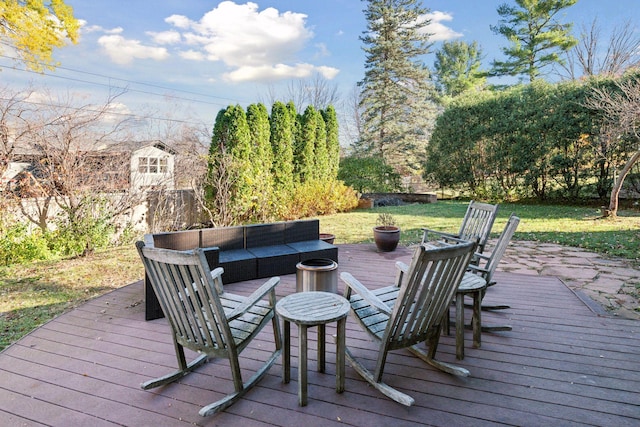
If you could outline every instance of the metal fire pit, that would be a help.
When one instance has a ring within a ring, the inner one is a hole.
[[[337,293],[337,283],[338,279],[337,274],[338,263],[330,259],[312,259],[300,262],[296,266],[297,270],[296,275],[296,292],[313,291],[321,291]]]

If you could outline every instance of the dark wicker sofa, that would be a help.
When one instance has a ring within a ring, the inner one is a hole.
[[[229,227],[223,227],[152,234],[145,235],[144,240],[146,245],[177,250],[189,250],[198,247],[206,248],[206,255],[210,269],[223,266],[224,272],[222,278],[224,284],[259,278],[296,273],[296,263],[316,258],[327,258],[338,262],[338,247],[319,239],[319,220],[313,219]],[[145,277],[146,320],[150,320],[162,317],[161,309],[150,285]]]

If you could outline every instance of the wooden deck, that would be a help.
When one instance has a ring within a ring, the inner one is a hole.
[[[198,415],[199,408],[232,389],[226,361],[212,361],[174,385],[147,392],[139,389],[140,382],[167,372],[176,366],[173,348],[164,319],[144,322],[143,285],[138,282],[91,301],[37,329],[0,354],[0,426],[179,426],[183,425],[220,426],[405,426],[414,425],[459,426],[467,425],[640,426],[640,322],[598,315],[557,278],[498,273],[498,285],[490,289],[485,301],[511,304],[511,309],[483,316],[484,323],[513,325],[512,332],[483,333],[481,349],[470,348],[471,332],[466,331],[466,359],[456,362],[454,336],[443,336],[438,351],[439,359],[461,365],[471,371],[471,377],[459,378],[436,371],[406,351],[393,352],[386,363],[385,382],[415,397],[415,406],[408,408],[387,399],[362,380],[347,364],[345,393],[335,393],[335,356],[332,343],[328,344],[327,373],[315,373],[315,333],[310,333],[308,406],[297,406],[297,340],[293,339],[292,382],[282,384],[282,365],[278,361],[264,379],[245,398],[219,415],[204,419]],[[404,247],[390,254],[376,253],[372,245],[340,245],[340,271],[349,271],[370,287],[391,284],[395,259],[409,261],[410,251]],[[269,326],[241,356],[243,367],[253,369],[272,346]],[[373,359],[373,346],[350,318],[347,323],[347,344],[357,356]],[[280,297],[295,291],[295,275],[283,276],[278,292]],[[250,292],[261,280],[228,285],[236,293]],[[297,337],[297,329],[292,326],[292,335]]]

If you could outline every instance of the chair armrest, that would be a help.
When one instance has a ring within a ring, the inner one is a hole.
[[[372,293],[362,284],[349,273],[344,271],[340,276],[343,281],[345,282],[349,289],[353,290],[368,303],[380,311],[390,316],[392,311],[388,306],[375,295]]]
[[[460,238],[455,234],[439,231],[426,228],[422,228],[423,232],[423,236],[421,244],[425,246],[430,249],[441,247],[444,245],[448,245],[462,243],[466,243],[466,240]],[[427,237],[428,234],[434,234],[442,240],[428,240]]]
[[[266,295],[271,292],[272,294],[270,298],[272,305],[275,305],[275,288],[280,282],[280,277],[271,277],[269,280],[247,297],[245,301],[227,315],[228,320],[233,320],[242,315],[250,308],[262,299]]]
[[[478,274],[484,277],[485,276],[490,272],[486,269],[473,264],[469,264],[468,267],[468,271]]]
[[[405,274],[409,271],[409,266],[403,262],[399,261],[396,262],[396,267],[398,271],[396,277],[396,282],[395,287],[400,287]]]
[[[429,233],[433,233],[444,237],[453,238],[458,238],[458,235],[456,234],[440,231],[435,230],[427,228],[422,228],[423,234],[423,236]]]
[[[210,273],[214,283],[214,289],[218,295],[222,294],[224,292],[222,283],[221,276],[224,272],[224,269],[221,267],[216,267]]]

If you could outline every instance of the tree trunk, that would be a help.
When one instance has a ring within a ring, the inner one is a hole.
[[[602,214],[606,217],[613,217],[617,216],[619,194],[621,190],[624,180],[633,166],[640,158],[640,149],[633,154],[633,155],[626,163],[623,168],[612,189],[608,211],[607,211]]]

